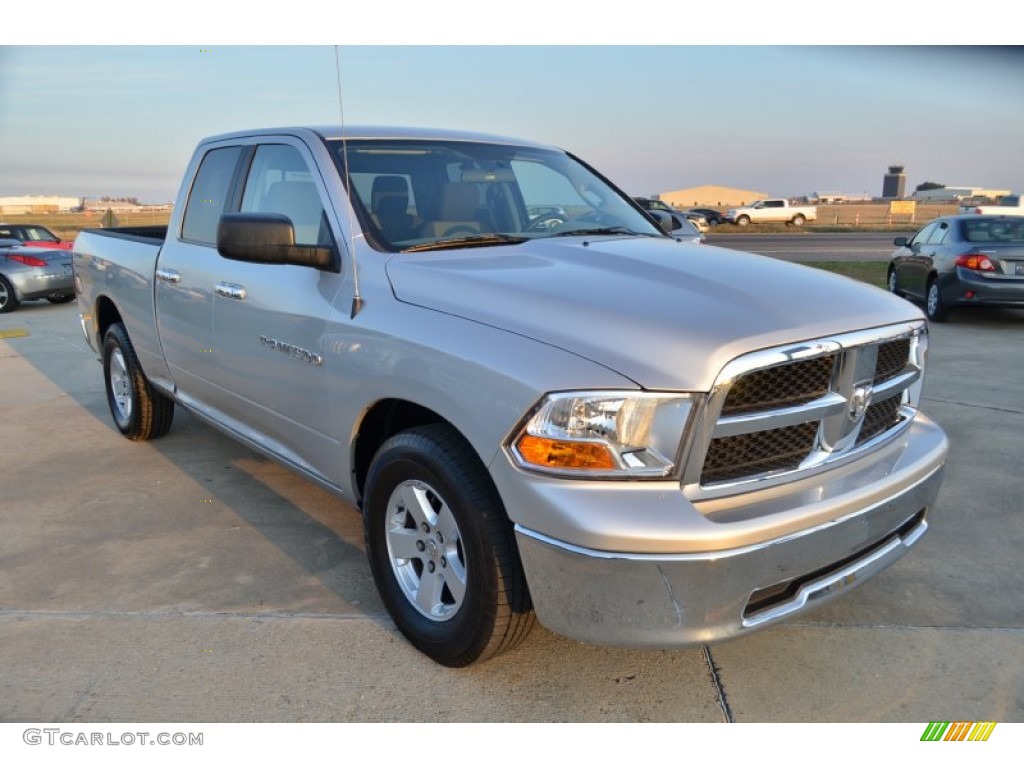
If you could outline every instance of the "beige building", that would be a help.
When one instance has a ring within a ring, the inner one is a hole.
[[[76,210],[82,206],[82,198],[72,197],[46,196],[9,196],[0,198],[0,215],[35,214],[56,213]]]
[[[682,209],[696,207],[712,207],[717,208],[744,205],[770,196],[763,192],[711,185],[695,187],[660,193],[659,198],[670,206]]]

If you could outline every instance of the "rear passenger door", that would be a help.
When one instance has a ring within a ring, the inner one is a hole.
[[[170,374],[182,402],[205,411],[220,398],[215,382],[219,376],[219,367],[213,340],[213,286],[219,278],[222,260],[216,250],[217,227],[221,214],[235,206],[233,198],[245,151],[243,145],[214,145],[197,158],[198,167],[190,167],[192,181],[180,229],[169,233],[160,254],[155,276],[156,315],[160,341]]]

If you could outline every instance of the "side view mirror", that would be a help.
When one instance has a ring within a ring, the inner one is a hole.
[[[894,239],[893,244],[898,247],[906,247],[908,240],[905,236],[901,236]]]
[[[289,218],[282,214],[254,213],[228,213],[220,217],[217,234],[217,250],[220,255],[228,259],[253,263],[274,264],[287,264],[313,267],[319,269],[336,269],[333,248],[326,246],[295,245],[294,225]]]
[[[666,233],[670,233],[681,225],[678,219],[671,214],[663,211],[655,210],[647,210],[648,215],[655,220],[659,227]]]

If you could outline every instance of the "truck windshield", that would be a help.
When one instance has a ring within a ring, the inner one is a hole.
[[[509,243],[544,237],[598,234],[613,236],[664,236],[661,231],[647,216],[636,209],[625,196],[589,168],[566,153],[534,147],[466,141],[398,140],[369,140],[328,141],[341,173],[349,172],[357,216],[372,245],[381,250],[396,251]]]

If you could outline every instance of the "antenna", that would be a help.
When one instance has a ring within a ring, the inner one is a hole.
[[[350,315],[350,319],[354,319],[363,306],[364,302],[360,292],[359,277],[354,236],[354,226],[352,198],[351,177],[349,172],[347,148],[347,138],[345,126],[341,80],[340,58],[338,46],[334,45],[334,51],[338,92],[339,112],[342,134],[342,145],[344,165],[344,182],[348,205],[349,241],[348,245],[351,256],[353,281],[353,296]]]

